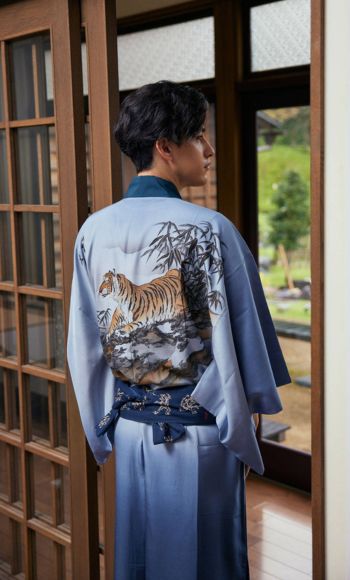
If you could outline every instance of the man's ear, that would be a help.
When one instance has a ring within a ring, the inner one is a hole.
[[[164,160],[169,161],[173,159],[172,144],[167,138],[159,138],[155,143],[155,147],[158,153]]]

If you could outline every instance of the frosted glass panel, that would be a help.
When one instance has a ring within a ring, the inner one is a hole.
[[[250,15],[251,52],[252,57],[250,69],[254,72],[272,69],[303,65],[310,63],[311,10],[310,5],[310,0],[284,0],[251,8]]]
[[[215,74],[214,63],[214,21],[212,16],[190,21],[118,36],[119,90],[133,89],[147,83],[156,82],[163,79],[179,82],[213,78]]]

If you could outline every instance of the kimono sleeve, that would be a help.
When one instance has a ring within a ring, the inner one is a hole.
[[[84,431],[90,447],[97,462],[101,464],[106,462],[112,450],[113,444],[106,434],[97,438],[95,431],[95,426],[111,407],[113,403],[113,394],[114,378],[104,356],[100,338],[100,334],[96,314],[94,291],[89,275],[87,264],[87,252],[88,242],[84,228],[86,221],[80,230],[76,239],[74,250],[74,268],[71,289],[67,347],[67,357],[70,373]]]
[[[252,415],[256,413],[273,414],[283,410],[277,387],[291,381],[280,347],[264,294],[256,262],[247,245],[233,223],[218,211],[207,230],[212,229],[206,266],[207,296],[212,326],[211,342],[213,358],[198,382],[191,396],[200,404],[216,416],[220,442],[234,452],[239,459],[260,474],[264,473],[264,465],[256,436],[256,428]]]
[[[274,414],[280,411],[282,406],[276,387],[292,382],[284,359],[264,293],[256,261],[245,241],[234,224],[225,217],[221,225],[221,248],[223,260],[224,280],[232,334],[236,352],[237,360],[250,413]]]

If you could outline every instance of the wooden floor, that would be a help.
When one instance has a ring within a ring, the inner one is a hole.
[[[248,545],[248,550],[250,569],[250,580],[311,580],[312,576],[311,510],[311,499],[309,495],[250,473],[246,481]],[[19,579],[24,575],[12,576],[0,569],[0,580]]]
[[[307,494],[250,473],[246,481],[248,548],[251,580],[310,580],[312,576],[312,543],[311,520],[311,497]]]

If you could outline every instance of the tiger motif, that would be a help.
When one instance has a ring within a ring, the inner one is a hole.
[[[183,289],[181,269],[170,269],[163,275],[141,285],[134,284],[124,274],[109,270],[104,276],[99,289],[99,294],[104,297],[111,296],[118,304],[114,312],[105,338],[108,340],[113,333],[117,330],[123,333],[127,333],[150,322],[154,323],[168,320],[183,314],[187,308],[187,303]]]

